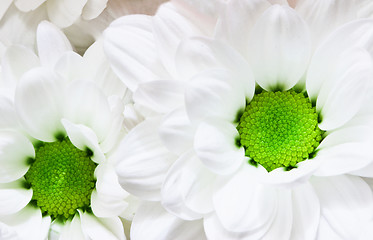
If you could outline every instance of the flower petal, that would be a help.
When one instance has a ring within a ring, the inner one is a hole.
[[[14,0],[4,0],[0,2],[0,19],[2,19],[2,18],[7,10],[8,10],[9,7],[13,1]]]
[[[16,5],[18,9],[24,12],[28,12],[34,10],[40,6],[40,5],[46,1],[47,0],[14,0],[14,4]]]
[[[72,144],[78,148],[83,151],[87,151],[87,148],[93,152],[93,156],[91,158],[94,162],[99,163],[97,164],[104,162],[106,158],[104,154],[100,148],[96,134],[89,128],[83,125],[79,124],[72,123],[72,122],[66,119],[62,119],[61,122],[63,125]]]
[[[35,154],[33,145],[25,136],[17,132],[2,130],[4,131],[0,131],[0,150],[1,154],[0,161],[0,183],[4,183],[14,181],[22,177],[28,170],[30,166],[28,162],[27,162],[29,158],[34,158]]]
[[[236,140],[238,136],[238,132],[234,125],[228,122],[215,120],[215,121],[202,122],[197,129],[194,140],[194,148],[198,156],[208,169],[219,174],[223,174],[223,175],[232,173],[238,169],[243,163],[246,157],[245,156],[244,148],[236,145]]]
[[[27,206],[17,213],[6,216],[1,216],[0,221],[6,224],[11,227],[16,231],[18,235],[18,239],[24,239],[35,240],[46,239],[48,234],[49,228],[51,223],[51,219],[49,216],[43,217],[42,216],[40,209],[29,206]]]
[[[164,147],[158,135],[157,129],[159,125],[160,119],[150,118],[139,124],[129,132],[127,136],[121,141],[113,158],[117,164],[116,167],[116,171],[118,175],[120,185],[127,191],[146,200],[160,200],[160,189],[166,174],[169,168],[176,158],[175,156]]]
[[[297,187],[292,190],[293,221],[290,240],[296,240],[300,239],[309,240],[314,240],[316,236],[319,224],[320,214],[320,204],[317,196],[314,190],[310,184],[308,183]]]
[[[143,15],[130,15],[116,20],[104,31],[104,49],[113,70],[126,85],[130,90],[135,91],[139,83],[150,81],[156,79],[168,79],[160,77],[164,75],[158,70],[162,69],[160,61],[157,56],[156,47],[151,27],[151,17]]]
[[[99,164],[95,170],[95,176],[97,177],[96,188],[92,193],[91,199],[92,209],[96,217],[115,217],[120,215],[124,211],[128,204],[125,199],[129,194],[125,190],[120,187],[116,173],[114,167],[107,163]]]
[[[249,43],[249,59],[254,73],[255,79],[260,86],[267,90],[273,90],[278,89],[287,90],[293,87],[301,78],[305,72],[310,57],[311,45],[309,33],[306,23],[302,20],[292,8],[286,6],[274,5],[266,10],[254,26]]]
[[[63,227],[61,230],[60,236],[59,236],[58,240],[80,240],[85,238],[84,233],[83,235],[80,217],[78,214],[76,214],[71,221],[67,221],[65,222]]]
[[[67,27],[71,25],[79,18],[82,13],[83,8],[87,2],[87,0],[66,0],[62,1],[58,0],[49,0],[46,2],[47,6],[48,16],[51,21],[52,22],[58,26],[58,27],[63,28]]]
[[[232,46],[247,59],[248,45],[251,30],[258,19],[263,13],[265,10],[271,6],[268,1],[262,0],[235,0],[228,2],[226,7],[224,7],[216,28],[216,38],[221,39],[228,43]]]
[[[186,113],[185,108],[180,108],[173,111],[166,115],[159,129],[159,133],[160,137],[167,148],[172,152],[176,154],[180,155],[184,152],[193,147],[193,143],[194,135],[196,128],[195,124],[191,123]]]
[[[84,235],[93,240],[100,240],[104,239],[111,240],[124,240],[126,239],[121,221],[118,217],[112,218],[98,218],[86,212],[83,213],[78,209],[80,216],[81,220],[81,224]]]
[[[354,1],[344,0],[340,1],[330,0],[298,0],[295,9],[299,14],[307,23],[310,28],[314,46],[321,42],[328,34],[341,25],[356,18],[357,10],[357,5]]]
[[[51,23],[46,21],[42,21],[38,26],[37,31],[37,40],[38,54],[42,65],[49,66],[53,66],[63,53],[67,51],[73,51],[70,43],[66,37],[61,30]],[[48,0],[49,5],[50,0]]]
[[[138,89],[134,92],[133,97],[134,102],[145,106],[157,112],[163,113],[167,113],[184,104],[184,97],[185,85],[180,81],[160,80],[149,82],[139,84]]]
[[[201,218],[203,215],[213,211],[212,198],[213,189],[211,187],[215,180],[215,175],[206,168],[202,164],[193,152],[188,152],[180,157],[169,170],[162,188],[162,204],[168,211],[181,218],[187,220],[193,220]]]
[[[75,52],[71,51],[64,51],[66,52],[61,52],[58,59],[56,59],[56,64],[55,62],[54,68],[55,72],[62,76],[67,82],[71,82],[79,80],[86,80],[88,77],[85,71],[84,72],[85,66],[83,60],[83,59],[80,55]],[[95,66],[91,66],[92,69]]]
[[[91,20],[99,16],[104,9],[106,8],[107,0],[88,0],[86,4],[83,9],[82,16],[84,20]]]
[[[31,189],[25,189],[23,185],[24,181],[20,180],[16,182],[6,183],[0,183],[0,215],[6,215],[13,214],[18,212],[26,206],[31,200],[33,192]]]
[[[172,239],[185,240],[194,239],[198,239],[205,240],[206,238],[204,233],[202,221],[186,221],[174,216],[163,209],[163,207],[158,203],[147,202],[141,205],[136,214],[132,223],[131,232],[131,239],[146,239],[151,240]]]
[[[0,96],[0,112],[2,113],[0,116],[0,129],[9,129],[7,128],[15,129],[20,128],[20,127],[14,106],[14,103],[10,99],[6,97]]]
[[[340,175],[342,176],[330,177],[316,177],[311,180],[311,182],[319,198],[321,209],[321,214],[333,230],[338,234],[340,239],[353,239],[357,236],[359,236],[360,230],[359,225],[371,219],[373,214],[373,197],[369,187],[361,178],[347,175]]]
[[[225,229],[236,232],[245,232],[249,231],[263,236],[268,229],[275,215],[277,207],[276,196],[276,191],[272,188],[260,184],[256,181],[257,175],[257,170],[255,167],[245,164],[226,184],[219,187],[213,197],[213,201],[217,216]]]

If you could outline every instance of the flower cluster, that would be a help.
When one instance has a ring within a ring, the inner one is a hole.
[[[314,240],[347,239],[368,240],[373,238],[373,6],[370,0],[225,0],[207,1],[185,0],[130,1],[110,0],[2,0],[0,7],[0,239],[39,240],[129,239],[138,240]]]

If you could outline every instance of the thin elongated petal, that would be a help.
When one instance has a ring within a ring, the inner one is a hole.
[[[43,3],[47,0],[15,0],[14,3],[17,7],[20,10],[26,12],[33,10],[37,8]]]
[[[82,231],[82,229],[80,217],[78,214],[76,214],[71,221],[66,221],[61,231],[58,239],[61,240],[77,240],[84,239],[85,237]]]
[[[88,0],[86,4],[83,9],[82,14],[83,19],[87,20],[91,20],[99,16],[102,11],[106,8],[107,0]]]
[[[15,214],[25,207],[30,201],[33,193],[31,189],[25,189],[22,184],[25,182],[21,180],[18,181],[9,183],[0,183],[0,214],[3,215]]]
[[[0,2],[0,18],[1,20],[4,14],[8,9],[8,8],[11,4],[14,1],[12,0],[4,0]]]
[[[292,88],[301,78],[304,74],[310,58],[311,44],[308,28],[306,24],[294,10],[286,6],[274,5],[266,10],[254,26],[249,43],[249,59],[254,73],[255,79],[260,86],[267,90],[272,90],[279,89],[286,90]]]
[[[158,203],[145,202],[147,203],[142,204],[136,214],[132,223],[131,232],[131,239],[138,240],[142,239],[157,240],[176,239],[181,240],[198,239],[205,240],[206,238],[204,233],[202,221],[186,221],[179,218],[169,213]]]
[[[87,0],[66,0],[62,1],[56,0],[49,0],[46,2],[47,6],[48,16],[51,21],[58,26],[58,27],[63,28],[67,27],[71,25],[79,18],[82,13],[83,8],[87,2]]]

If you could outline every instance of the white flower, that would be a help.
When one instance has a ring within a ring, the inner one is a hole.
[[[114,168],[116,147],[127,131],[124,127],[123,111],[130,113],[133,107],[124,105],[129,102],[127,90],[111,71],[102,52],[100,42],[95,43],[82,57],[72,51],[70,43],[59,29],[47,22],[43,22],[39,25],[37,34],[38,56],[24,47],[16,46],[8,48],[5,54],[2,67],[2,89],[8,94],[0,97],[0,110],[1,114],[0,127],[0,221],[9,234],[16,234],[18,239],[46,239],[49,234],[49,239],[126,239],[120,216],[132,221],[137,200],[120,187]],[[136,118],[129,114],[129,124],[125,125],[129,130]]]
[[[373,39],[373,20],[353,20],[359,9],[355,2],[315,1],[299,1],[295,10],[283,5],[272,5],[265,1],[229,1],[221,14],[215,29],[215,39],[189,36],[209,35],[209,31],[199,31],[211,23],[200,17],[167,13],[165,5],[154,18],[123,18],[113,23],[105,33],[105,49],[114,69],[120,77],[134,92],[135,103],[142,105],[161,115],[157,118],[147,120],[129,132],[133,139],[149,139],[141,146],[130,148],[133,158],[140,157],[132,169],[149,167],[140,179],[134,178],[126,167],[124,160],[117,165],[120,184],[136,195],[149,200],[159,200],[168,211],[187,221],[203,219],[207,239],[356,239],[365,237],[361,228],[372,221],[373,196],[369,186],[358,176],[371,176],[372,158],[372,115],[361,109],[363,105],[370,106],[371,102],[365,95],[370,92],[373,67],[371,56],[371,43]],[[269,132],[260,132],[254,140],[249,139],[259,127],[250,128],[256,120],[263,126],[277,124],[276,137],[287,136],[295,142],[289,145],[287,137],[278,140],[271,137],[262,138],[264,145],[270,143],[268,148],[261,147],[255,140]],[[241,120],[242,111],[252,117],[255,111],[282,115],[281,122],[276,122],[277,115],[269,119]],[[284,157],[265,149],[277,148],[274,141],[285,142]],[[312,124],[293,125],[299,121],[300,112],[312,113],[308,119]],[[260,105],[259,99],[278,105],[273,112],[270,105],[257,110],[253,103]],[[291,149],[296,143],[299,148],[308,144],[308,148],[297,153]],[[130,68],[121,64],[122,59],[132,63]],[[255,88],[259,86],[266,94],[255,93]],[[309,133],[314,135],[312,140],[305,140]],[[144,51],[132,51],[133,46]],[[306,134],[298,133],[299,126]],[[276,103],[276,94],[281,101]],[[297,97],[289,97],[297,92]],[[165,235],[162,239],[172,239]]]

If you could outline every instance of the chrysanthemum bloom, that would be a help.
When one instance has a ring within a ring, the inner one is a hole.
[[[371,55],[373,36],[373,21],[368,19],[352,21],[358,9],[353,0],[346,5],[330,1],[319,1],[307,12],[299,3],[296,10],[282,5],[272,5],[265,1],[236,1],[232,0],[223,10],[215,30],[215,39],[199,38],[188,38],[192,33],[198,35],[201,28],[207,26],[202,18],[174,18],[157,15],[153,18],[124,18],[113,23],[106,33],[105,50],[116,72],[134,91],[134,101],[161,115],[158,120],[146,120],[130,133],[135,140],[151,136],[153,144],[147,143],[132,152],[134,158],[139,155],[138,169],[149,168],[142,178],[128,181],[132,173],[119,163],[117,170],[122,187],[138,186],[132,193],[152,201],[159,200],[170,213],[184,220],[202,221],[208,239],[347,239],[372,238],[364,235],[364,229],[372,219],[373,197],[370,188],[359,176],[372,175],[364,169],[372,167],[372,125],[362,117],[361,105],[371,104],[365,94],[370,94],[373,71]],[[141,232],[149,233],[163,230],[148,230],[143,222],[159,222],[158,229],[162,229],[163,224],[172,228],[163,231],[174,233],[171,222],[175,220],[145,205],[148,214],[143,213],[134,219],[134,239],[141,239]],[[121,61],[138,63],[130,68],[121,65]],[[176,237],[159,234],[164,240]],[[132,29],[132,35],[126,34],[125,29]],[[134,45],[143,52],[133,52]],[[315,1],[302,1],[306,5]]]
[[[9,94],[1,96],[0,145],[0,218],[1,226],[0,237],[6,239],[3,234],[16,235],[18,239],[46,239],[49,234],[49,239],[125,239],[123,226],[119,216],[131,218],[133,207],[127,205],[135,199],[121,188],[114,170],[116,147],[125,134],[123,114],[127,89],[117,79],[103,59],[105,58],[98,42],[82,57],[72,51],[69,42],[59,29],[47,22],[42,22],[38,29],[38,56],[28,49],[16,46],[8,49],[4,57],[2,68],[2,89]]]

